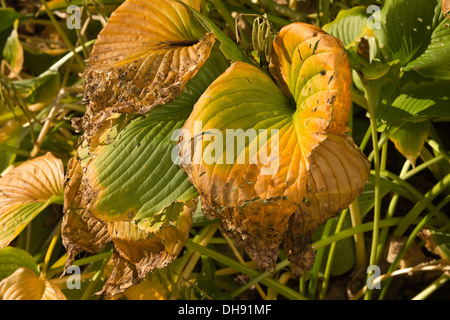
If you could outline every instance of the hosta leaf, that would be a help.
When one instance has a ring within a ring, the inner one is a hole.
[[[115,111],[144,113],[150,110],[153,106],[163,104],[173,99],[184,87],[188,80],[192,78],[208,58],[215,39],[213,33],[207,33],[203,27],[192,22],[190,8],[174,0],[164,0],[156,2],[149,0],[139,0],[135,1],[125,1],[118,9],[114,11],[105,27],[100,33],[88,61],[88,66],[84,77],[86,85],[85,95],[93,111],[98,111],[113,107]],[[188,4],[195,5],[199,9],[199,1],[188,1]]]
[[[366,27],[368,17],[365,6],[358,6],[350,9],[344,10],[339,11],[338,15],[333,21],[328,24],[324,25],[323,30],[341,40],[346,47],[352,44],[355,40],[359,38],[363,29]]]
[[[448,65],[448,60],[450,57],[450,35],[449,20],[440,15],[440,22],[431,35],[431,41],[423,54],[413,61],[411,61],[403,70],[408,71],[413,70],[426,77],[435,79],[450,80],[450,68]]]
[[[320,207],[330,216],[336,212],[329,212],[324,208],[334,209],[347,204],[347,200],[358,195],[362,190],[368,175],[368,162],[355,145],[346,142],[349,138],[344,136],[350,103],[350,69],[341,43],[318,28],[303,24],[297,23],[283,28],[274,43],[274,58],[271,64],[271,69],[282,88],[277,86],[266,73],[254,66],[243,62],[236,62],[223,74],[212,83],[200,98],[183,128],[186,130],[181,143],[181,164],[200,193],[204,213],[209,219],[222,218],[225,229],[236,237],[237,244],[242,244],[262,269],[272,269],[278,253],[278,248],[288,227],[288,220],[297,209],[308,192],[306,182],[314,151],[320,144],[327,140],[338,145],[340,151],[349,154],[356,153],[357,165],[326,166],[327,161],[318,156],[316,166],[327,171],[326,175],[336,175],[339,183],[318,186],[325,197],[330,193],[342,193],[342,202],[338,201],[337,205]],[[295,98],[296,108],[292,106],[289,95]],[[346,172],[342,167],[350,171],[343,175],[336,172]],[[289,96],[283,95],[287,91]]]
[[[51,153],[38,157],[28,161],[13,169],[0,179],[0,231],[0,248],[6,247],[25,227],[30,221],[46,207],[50,204],[59,200],[63,193],[64,173],[63,165],[61,160],[54,157]]]
[[[448,106],[450,95],[448,89],[450,85],[450,81],[433,81],[431,82],[424,82],[419,84],[411,83],[405,86],[402,94],[395,98],[391,105],[383,109],[380,115],[381,118],[388,123],[392,123],[400,119],[403,120],[416,122],[428,119],[434,119],[438,118],[443,119],[450,119],[450,109]]]
[[[22,266],[34,271],[38,276],[38,270],[36,262],[32,256],[26,251],[18,248],[8,246],[0,250],[0,281],[9,276]]]
[[[169,263],[178,256],[186,241],[189,236],[189,231],[192,224],[192,214],[195,210],[197,206],[196,201],[192,200],[184,202],[175,202],[161,212],[150,219],[144,219],[139,222],[121,221],[108,223],[108,231],[112,238],[115,249],[113,258],[115,266],[111,275],[101,292],[108,295],[114,295],[128,288],[144,278],[148,272],[165,267]]]
[[[196,191],[189,182],[185,173],[180,170],[172,161],[171,154],[174,144],[171,140],[172,132],[183,125],[184,119],[159,121],[152,117],[145,119],[137,119],[130,123],[112,144],[98,147],[95,151],[96,156],[88,162],[85,176],[87,187],[82,197],[89,203],[88,207],[89,211],[98,218],[104,221],[131,220],[132,218],[141,219],[155,214],[174,201],[185,201],[196,195]]]
[[[18,269],[11,275],[0,282],[0,300],[66,300],[66,299],[60,288],[41,276],[39,277],[33,270],[23,267]]]
[[[310,159],[311,165],[306,184],[307,191],[304,199],[290,219],[289,228],[285,236],[283,245],[290,258],[294,272],[300,274],[311,267],[314,261],[314,254],[310,244],[310,240],[317,226],[322,224],[340,210],[348,207],[353,200],[361,194],[368,178],[370,165],[364,155],[356,146],[350,137],[329,135],[326,140],[313,150]]]
[[[306,125],[307,131],[314,132],[308,140],[315,141],[315,132],[328,132],[336,134],[344,133],[349,115],[349,106],[351,102],[350,86],[351,82],[351,74],[348,60],[341,42],[319,28],[300,23],[293,23],[283,28],[278,35],[274,42],[274,52],[271,64],[271,72],[275,77],[283,92],[292,95],[297,105],[297,114],[293,117],[298,131]],[[301,124],[295,118],[308,120]]]
[[[196,196],[197,192],[188,180],[187,175],[179,169],[174,157],[175,138],[174,131],[181,128],[197,100],[206,88],[228,65],[221,53],[215,50],[205,65],[187,85],[185,91],[173,101],[167,104],[162,108],[151,110],[146,119],[139,118],[132,120],[115,138],[113,133],[106,131],[112,143],[105,143],[105,138],[101,138],[98,147],[94,147],[93,139],[91,139],[91,153],[96,155],[87,161],[85,177],[87,188],[83,197],[88,204],[89,211],[103,221],[142,219],[156,214],[175,201],[186,201]]]
[[[81,192],[86,187],[82,179],[82,174],[83,170],[78,158],[74,157],[69,160],[67,167],[65,192],[64,193],[64,214],[61,227],[61,232],[63,244],[67,250],[68,256],[65,267],[66,270],[72,264],[75,259],[76,254],[83,251],[94,253],[98,252],[107,244],[111,241],[106,225],[101,221],[94,217],[90,212],[86,210],[86,203],[83,202]]]
[[[104,118],[100,126],[79,147],[76,160],[69,166],[68,181],[65,193],[65,215],[63,223],[63,242],[70,252],[68,261],[73,261],[74,255],[81,251],[95,252],[112,240],[113,250],[114,269],[102,291],[108,295],[116,295],[143,279],[147,272],[163,267],[176,258],[188,237],[193,213],[197,208],[196,200],[198,193],[189,181],[187,175],[177,166],[176,141],[175,130],[181,128],[198,98],[212,81],[228,67],[228,63],[217,48],[213,48],[211,54],[205,64],[187,84],[183,91],[172,101],[165,104],[163,108],[152,109],[143,117],[116,113]]]
[[[430,121],[424,120],[426,121],[416,122],[402,121],[402,122],[394,124],[389,128],[389,138],[394,144],[398,151],[414,166],[416,161],[420,154],[425,142],[428,137],[429,132],[430,128]]]
[[[384,5],[380,12],[380,17],[381,29],[374,29],[375,35],[380,43],[383,52],[386,57],[392,60],[399,59],[404,67],[418,57],[425,51],[429,43],[431,35],[440,22],[436,17],[436,12],[439,17],[439,6],[436,0],[411,1],[389,0]]]

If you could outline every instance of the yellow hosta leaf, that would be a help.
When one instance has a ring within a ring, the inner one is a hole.
[[[225,229],[236,237],[236,243],[243,246],[263,270],[271,270],[274,266],[283,238],[290,237],[287,241],[298,243],[293,237],[303,237],[307,249],[309,235],[322,223],[350,204],[361,192],[368,178],[370,166],[366,158],[349,137],[345,135],[351,104],[350,88],[351,78],[349,63],[341,42],[319,28],[301,23],[295,23],[282,29],[274,41],[274,51],[269,69],[276,79],[276,83],[263,71],[252,65],[242,62],[235,62],[211,84],[195,105],[193,111],[183,127],[185,131],[180,143],[181,157],[181,166],[200,193],[204,213],[209,219],[221,218]],[[308,263],[298,258],[295,250],[288,246],[290,258],[296,272],[300,273]],[[305,200],[316,204],[309,209],[302,207]],[[302,216],[293,221],[294,212],[298,212]],[[299,226],[299,218],[308,221]],[[299,232],[290,235],[294,229]]]
[[[50,153],[28,161],[9,171],[5,176],[0,179],[0,248],[4,247],[10,243],[37,214],[63,194],[64,174],[64,168],[61,160],[55,157]]]
[[[297,105],[297,117],[294,121],[302,122],[309,132],[327,132],[335,134],[341,134],[345,132],[351,105],[351,75],[350,66],[341,41],[317,27],[302,23],[293,23],[282,29],[273,42],[274,48],[270,66],[270,70],[285,94],[292,95]]]
[[[163,284],[159,281],[158,277],[151,275],[150,277],[137,285],[128,289],[124,292],[124,296],[129,300],[167,300],[171,290],[171,284]]]
[[[105,27],[100,33],[88,61],[88,67],[85,73],[85,79],[86,87],[85,94],[91,109],[97,111],[112,108],[116,111],[127,113],[132,112],[145,113],[154,106],[163,104],[171,100],[182,91],[187,81],[192,78],[208,58],[215,40],[213,33],[206,33],[205,29],[191,21],[189,8],[174,0],[163,0],[159,1],[145,0],[124,1],[118,9],[114,11]],[[191,0],[186,3],[199,9],[200,2]]]
[[[66,300],[66,298],[60,289],[60,288],[41,276],[36,275],[31,269],[24,267],[18,269],[11,275],[0,282],[0,300]]]

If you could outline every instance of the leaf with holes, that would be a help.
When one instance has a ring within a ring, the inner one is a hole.
[[[204,213],[209,219],[222,218],[225,229],[236,237],[237,243],[243,245],[262,270],[271,270],[274,266],[279,246],[285,237],[297,249],[300,244],[287,235],[288,228],[304,240],[305,248],[309,246],[309,238],[316,227],[341,209],[347,207],[353,199],[361,193],[368,176],[369,164],[366,158],[345,133],[351,104],[350,93],[351,78],[349,64],[341,42],[319,28],[301,23],[294,23],[283,28],[275,39],[270,71],[276,79],[276,83],[262,70],[244,62],[235,62],[211,84],[196,104],[185,125],[179,146],[181,151],[180,164],[200,193]],[[295,268],[302,263],[298,257],[299,252],[288,250],[295,272],[300,273],[307,268]],[[292,224],[289,220],[297,212],[304,218]],[[313,207],[303,206],[305,197],[315,203]]]

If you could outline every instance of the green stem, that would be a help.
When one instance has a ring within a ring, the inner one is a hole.
[[[408,213],[394,231],[393,234],[396,236],[402,236],[407,229],[411,224],[420,214],[431,202],[435,198],[450,185],[450,174],[449,174],[440,181],[429,191],[425,195],[422,200],[417,203]]]
[[[67,62],[72,58],[78,53],[82,51],[82,46],[78,46],[76,49],[75,47],[73,51],[68,53],[63,57],[51,66],[49,69],[54,71],[58,70],[61,66]],[[96,42],[96,38],[85,43],[85,46],[88,47],[92,45]]]
[[[396,269],[404,255],[413,241],[414,241],[418,233],[428,221],[431,217],[431,214],[428,214],[417,225],[409,236],[405,244],[401,249],[394,261],[390,266],[387,272],[388,274],[393,272]],[[382,300],[386,294],[391,281],[391,277],[385,281],[385,282],[381,292],[380,295],[379,299]]]
[[[181,273],[180,279],[189,279],[189,276],[191,272],[192,272],[201,256],[199,252],[190,252],[188,253],[189,257],[189,260],[185,260],[186,263],[182,272]],[[218,223],[213,223],[204,228],[205,229],[200,238],[197,239],[198,243],[202,245],[207,245],[217,230],[218,226]]]
[[[375,172],[374,189],[375,193],[374,198],[373,230],[372,237],[372,242],[369,260],[369,265],[374,265],[376,261],[376,255],[378,243],[379,235],[379,225],[381,210],[381,198],[380,175],[380,158],[378,142],[378,136],[376,119],[375,114],[376,105],[374,103],[369,91],[367,90],[365,92],[368,104],[368,109],[370,117],[370,123],[372,136],[372,140],[374,159],[374,168]],[[365,296],[365,299],[370,299],[372,291],[368,289]]]
[[[342,231],[336,234],[330,236],[324,239],[319,240],[313,243],[312,244],[313,249],[317,249],[332,244],[330,243],[336,242],[355,235],[355,234],[367,232],[373,229],[374,222],[368,222],[355,227],[349,228]],[[397,225],[401,222],[403,218],[393,218],[389,219],[384,219],[380,220],[379,225],[381,228],[385,227],[389,227]]]
[[[389,228],[383,228],[380,233],[380,243],[378,248],[377,257],[376,261],[378,262],[380,258],[387,239],[389,232]],[[390,218],[394,217],[395,212],[398,202],[400,198],[398,193],[395,193],[392,197],[390,202],[386,216],[386,218]],[[408,160],[405,162],[400,174],[401,177],[403,174],[408,171],[411,164]]]
[[[106,265],[110,258],[108,257],[102,261],[102,263],[97,271],[92,278],[88,286],[84,292],[80,300],[87,300],[91,297],[99,282],[104,271],[104,269]]]
[[[111,250],[106,252],[100,253],[84,258],[82,258],[73,262],[73,265],[79,266],[83,266],[91,263],[103,260],[106,258],[110,258],[112,254]],[[52,268],[47,272],[48,276],[48,278],[51,278],[56,274],[60,273],[64,270],[64,266],[59,266],[61,267],[56,267]]]
[[[311,300],[315,297],[316,291],[319,275],[320,269],[321,271],[322,262],[325,252],[326,247],[322,247],[317,250],[315,259],[313,267],[311,271],[312,277],[309,282],[308,291],[308,296]],[[328,237],[331,231],[331,228],[333,224],[334,219],[329,219],[326,223],[322,234],[321,239],[324,239]]]
[[[196,251],[200,253],[208,256],[208,257],[226,265],[237,270],[242,273],[252,278],[258,277],[260,274],[259,272],[232,259],[213,250],[196,243],[189,239],[188,239],[186,243],[186,247],[192,250]],[[289,299],[294,300],[305,300],[306,298],[302,295],[287,286],[281,284],[277,281],[269,278],[264,278],[259,282],[264,285],[271,289],[276,291],[280,294]]]
[[[365,263],[366,255],[364,235],[363,233],[354,234],[355,252],[356,268],[362,267]],[[352,225],[352,227],[356,227],[362,224],[362,220],[360,210],[358,199],[356,199],[350,204],[349,208]]]
[[[247,290],[252,286],[257,284],[271,275],[269,272],[265,272],[261,273],[256,277],[251,280],[241,287],[237,289],[231,293],[231,297],[235,298],[236,297],[242,293]],[[289,265],[291,263],[286,259],[276,265],[275,272],[280,270]]]
[[[445,272],[439,277],[435,280],[426,288],[414,297],[412,300],[423,300],[430,296],[431,294],[441,287],[449,280],[450,280],[450,274],[449,272]]]
[[[73,53],[75,57],[75,58],[82,68],[84,69],[86,66],[82,58],[75,50],[74,45],[73,45],[64,31],[61,27],[59,23],[56,19],[48,6],[47,2],[45,0],[41,0],[41,2],[48,16],[52,22],[55,28],[67,46]]]
[[[42,269],[42,273],[45,278],[47,273],[49,263],[54,249],[56,244],[59,239],[61,232],[61,228],[58,227],[50,243],[45,256],[43,265]]]
[[[332,268],[334,255],[337,243],[338,242],[333,242],[330,247],[326,266],[324,274],[324,278],[322,283],[322,287],[319,295],[319,299],[321,300],[325,299],[325,296],[327,292],[329,280],[331,275],[331,270]],[[340,232],[348,210],[343,210],[340,216],[335,230],[335,234]]]
[[[402,175],[400,175],[401,179],[406,180],[410,178],[418,173],[431,166],[439,162],[444,159],[446,159],[441,155],[439,156],[433,157],[432,159],[428,160],[421,164],[417,166],[411,170]]]

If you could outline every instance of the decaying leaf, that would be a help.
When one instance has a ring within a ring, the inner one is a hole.
[[[450,1],[448,0],[442,0],[441,8],[444,15],[450,19]]]
[[[48,280],[41,276],[39,276],[29,268],[23,267],[18,269],[11,275],[0,282],[0,300],[66,300],[66,298],[58,286],[54,285]]]
[[[17,167],[13,169],[0,179],[0,249],[8,245],[26,226],[33,218],[49,205],[57,200],[63,194],[64,172],[62,161],[48,152],[47,154],[25,162]]]
[[[318,226],[322,224],[341,210],[347,208],[355,198],[361,194],[368,178],[369,165],[365,156],[356,146],[350,137],[346,135],[339,136],[329,135],[312,153],[309,159],[311,164],[306,184],[306,191],[305,198],[290,219],[288,229],[283,241],[283,247],[292,264],[293,271],[297,274],[301,274],[311,268],[314,261],[315,254],[311,245],[311,237]]]
[[[187,81],[192,78],[208,58],[215,39],[212,33],[208,33],[200,26],[195,25],[190,19],[190,10],[182,4],[172,0],[155,1],[143,0],[136,1],[125,1],[111,16],[107,24],[100,34],[87,63],[84,79],[86,84],[85,97],[93,111],[98,111],[112,108],[116,111],[128,113],[132,112],[145,113],[154,106],[163,104],[173,99],[184,87]],[[195,5],[199,10],[200,1],[186,1],[191,5]]]
[[[176,202],[166,209],[158,216],[138,222],[121,221],[108,224],[108,231],[112,238],[114,246],[114,268],[110,277],[101,292],[107,295],[113,295],[120,293],[144,279],[147,273],[157,269],[163,268],[177,257],[189,236],[189,231],[192,224],[192,215],[197,207],[197,203],[194,199],[185,203]]]
[[[125,113],[94,111],[99,102],[91,101],[81,129],[85,131],[79,146],[76,157],[70,165],[73,170],[65,192],[65,215],[63,223],[63,241],[70,253],[66,266],[73,262],[75,255],[81,251],[96,252],[107,243],[112,242],[114,267],[111,275],[101,292],[107,295],[116,295],[143,279],[147,273],[159,268],[163,268],[179,254],[187,239],[192,222],[192,215],[196,208],[197,190],[191,185],[185,172],[181,170],[173,158],[172,150],[175,145],[174,132],[181,128],[198,98],[210,83],[230,65],[218,48],[214,46],[199,66],[199,70],[191,74],[192,78],[184,84],[173,100],[166,102],[162,108],[148,108],[144,116],[137,116],[142,110],[130,110]],[[149,21],[157,18],[147,12]],[[165,1],[164,6],[177,2]],[[130,93],[129,102],[136,94]],[[187,53],[194,52],[190,49],[185,49]]]
[[[65,266],[65,270],[72,264],[77,254],[84,251],[95,253],[101,250],[107,244],[111,241],[106,225],[101,221],[96,218],[86,209],[86,205],[82,200],[81,191],[85,188],[82,178],[82,167],[76,156],[69,160],[67,167],[66,182],[64,197],[64,214],[61,229],[62,240],[68,254],[68,258]]]
[[[184,202],[175,202],[155,215],[138,221],[129,219],[112,222],[103,221],[99,219],[89,211],[83,198],[83,191],[86,187],[83,180],[83,162],[73,158],[69,161],[64,203],[64,216],[62,226],[62,234],[63,242],[68,252],[68,257],[65,268],[66,269],[72,264],[77,253],[84,251],[95,253],[111,242],[113,243],[113,257],[114,267],[111,275],[101,292],[101,293],[112,296],[121,293],[126,289],[142,280],[147,273],[155,269],[164,267],[177,257],[189,235],[189,231],[192,223],[192,215],[197,207],[195,199]]]
[[[450,234],[442,231],[437,230],[433,228],[425,228],[420,231],[418,235],[421,239],[425,241],[425,248],[430,252],[436,255],[441,257],[443,259],[450,260]]]
[[[297,247],[301,238],[305,243],[317,226],[350,204],[361,192],[367,180],[370,166],[366,158],[346,134],[351,103],[350,90],[351,78],[349,64],[340,41],[316,27],[296,22],[282,29],[274,42],[274,51],[270,67],[271,72],[277,80],[278,86],[262,70],[243,62],[236,62],[211,84],[199,100],[183,128],[190,134],[190,139],[180,141],[181,165],[201,195],[203,210],[208,218],[221,218],[225,229],[236,237],[237,243],[243,245],[262,270],[269,270],[274,268],[279,246],[289,226],[297,238],[289,242]],[[301,260],[292,248],[290,252],[295,271],[301,272]],[[297,222],[289,221],[294,212],[298,212]],[[310,207],[303,204],[304,199],[314,204]],[[291,97],[296,106],[292,106]]]

